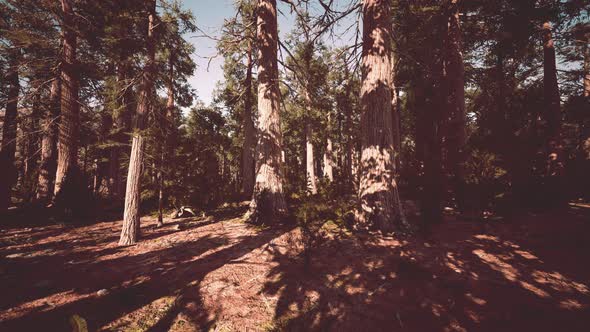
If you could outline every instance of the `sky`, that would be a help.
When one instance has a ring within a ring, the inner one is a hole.
[[[208,38],[200,38],[201,32],[187,34],[185,38],[195,46],[196,51],[193,55],[193,59],[197,65],[197,69],[194,75],[190,78],[189,82],[196,91],[199,99],[208,105],[212,102],[213,95],[212,95],[218,81],[223,81],[223,73],[222,69],[223,61],[223,57],[214,57],[209,64],[209,58],[216,55],[216,42]],[[197,26],[211,36],[219,36],[224,19],[235,16],[234,0],[183,0],[184,8],[189,9],[193,12]],[[291,30],[293,26],[293,18],[279,15],[278,22],[282,35]],[[283,6],[279,4],[281,10]]]
[[[223,73],[222,69],[223,61],[223,57],[213,57],[217,54],[216,45],[216,41],[208,38],[203,38],[200,32],[186,34],[184,38],[194,44],[196,50],[193,59],[197,65],[197,69],[189,81],[193,88],[197,90],[198,99],[202,101],[207,105],[211,104],[213,97],[213,92],[218,82],[223,81]],[[225,19],[235,16],[234,0],[182,0],[184,8],[192,10],[197,26],[211,36],[218,37]],[[278,18],[279,36],[284,41],[286,35],[293,29],[295,21],[294,14],[290,14],[290,11],[287,5],[281,1],[277,1],[279,11]],[[329,45],[341,46],[352,41],[339,38],[336,40],[323,39]],[[352,14],[343,25],[347,26],[356,19]],[[336,1],[336,6],[345,6],[349,4],[349,1]],[[311,5],[310,12],[317,12],[321,10],[317,5]]]

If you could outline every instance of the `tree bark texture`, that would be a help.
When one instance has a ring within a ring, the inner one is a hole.
[[[3,125],[2,140],[0,151],[0,212],[6,211],[10,204],[11,190],[17,179],[17,170],[15,166],[16,141],[17,125],[18,102],[20,90],[20,82],[18,70],[20,53],[19,49],[14,48],[10,50],[9,59],[9,68],[6,79],[8,84],[7,98]]]
[[[77,40],[76,34],[73,28],[73,10],[71,4],[71,0],[62,0],[63,22],[62,34],[63,36],[63,49],[61,69],[61,99],[60,106],[61,108],[59,126],[58,149],[58,156],[54,194],[55,197],[59,194],[65,180],[74,173],[77,166],[78,146],[79,142],[80,118],[79,112],[80,108],[78,100],[79,81],[76,56]]]
[[[465,150],[467,137],[466,130],[465,91],[464,67],[462,47],[462,42],[458,0],[450,0],[448,16],[447,35],[445,49],[445,64],[447,84],[448,91],[447,96],[447,103],[448,109],[446,135],[446,148],[448,161],[447,165],[451,175],[451,184],[455,197],[458,208],[462,209],[464,197],[464,191],[465,163],[467,155]]]
[[[286,212],[286,204],[283,191],[283,183],[282,141],[280,125],[280,99],[278,83],[278,73],[277,52],[278,38],[276,0],[258,0],[257,7],[258,88],[258,110],[259,114],[258,129],[258,143],[256,147],[256,182],[248,216],[253,223],[271,223],[282,217]]]
[[[543,61],[544,69],[543,76],[545,103],[546,105],[545,116],[547,123],[547,159],[548,157],[547,175],[552,176],[559,175],[563,167],[562,162],[560,137],[561,127],[561,117],[560,96],[557,76],[556,57],[552,32],[552,28],[550,22],[545,22],[542,27],[543,35],[544,63]]]
[[[305,131],[306,153],[306,183],[308,192],[313,195],[317,194],[317,179],[315,173],[314,146],[313,148],[312,137],[313,133],[311,125],[308,120],[305,126]]]
[[[333,169],[334,163],[334,153],[332,140],[329,136],[326,141],[326,150],[324,154],[323,159],[324,165],[323,174],[325,178],[332,182],[334,181]]]
[[[357,223],[365,227],[376,228],[385,231],[391,231],[397,223],[401,222],[400,210],[396,210],[396,198],[395,191],[397,186],[395,178],[393,133],[392,122],[392,68],[391,63],[392,47],[390,2],[383,0],[364,0],[363,5],[363,36],[361,102],[361,152],[359,193],[360,207],[356,214]]]
[[[147,45],[147,54],[148,58],[142,76],[139,99],[137,106],[129,165],[125,197],[123,229],[120,236],[119,245],[130,245],[135,244],[140,235],[140,206],[141,178],[143,159],[143,153],[145,141],[143,130],[144,130],[149,107],[149,99],[152,93],[153,87],[153,75],[155,59],[155,42],[154,33],[156,14],[156,1],[152,0],[149,4],[149,19]]]
[[[37,200],[42,203],[46,203],[50,201],[53,194],[55,180],[57,161],[57,152],[58,126],[60,108],[60,79],[57,77],[52,81],[48,106],[44,111],[42,122],[41,160],[38,182],[37,195]]]
[[[252,119],[252,108],[253,104],[252,99],[252,77],[253,61],[252,56],[253,49],[251,40],[249,41],[246,68],[244,107],[243,123],[244,133],[244,142],[242,160],[242,192],[245,197],[251,197],[254,188],[255,176],[255,169],[254,150],[256,142],[255,141],[255,132],[254,123]]]
[[[165,160],[169,157],[169,153],[166,153],[167,149],[171,146],[170,141],[171,127],[174,120],[173,118],[175,105],[174,104],[175,100],[174,99],[175,94],[174,87],[174,56],[172,51],[169,58],[168,88],[166,108],[162,118],[162,123],[161,127],[162,133],[162,138],[160,156],[160,160],[158,170],[158,224],[159,226],[163,225],[164,194],[164,170]],[[169,151],[173,151],[173,147],[172,149]]]

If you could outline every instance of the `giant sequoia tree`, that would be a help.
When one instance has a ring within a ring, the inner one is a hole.
[[[401,221],[399,206],[399,198],[396,193],[397,187],[395,178],[392,106],[392,63],[391,9],[388,1],[378,0],[364,0],[363,5],[363,39],[362,62],[361,109],[361,142],[360,181],[359,190],[360,208],[357,214],[357,223],[387,231],[392,229],[396,223]]]
[[[72,186],[77,180],[77,163],[80,127],[80,106],[78,98],[79,82],[76,54],[77,44],[77,38],[74,25],[74,15],[71,0],[61,0],[62,10],[62,20],[63,50],[61,69],[61,108],[59,126],[58,155],[57,167],[54,192],[57,197],[66,181],[71,181]]]
[[[4,211],[9,206],[12,186],[16,183],[16,169],[14,164],[15,160],[17,125],[17,114],[20,85],[18,67],[19,69],[20,49],[12,45],[8,51],[8,68],[6,77],[7,85],[6,101],[2,135],[2,145],[0,149],[0,165],[2,169],[0,176],[0,211]]]
[[[461,26],[459,0],[449,0],[446,13],[448,18],[446,22],[446,38],[443,53],[445,56],[445,64],[446,86],[448,90],[446,93],[448,105],[446,135],[447,166],[451,177],[451,184],[459,208],[463,208],[464,192],[465,163],[467,155],[466,148],[466,142],[467,138],[466,129],[465,90],[465,77]]]
[[[277,15],[276,0],[258,0],[257,11],[258,83],[258,143],[256,147],[256,178],[254,191],[248,215],[252,222],[259,223],[273,223],[286,212],[286,204],[283,191],[282,158],[282,140],[280,124],[280,99],[278,81],[277,47],[278,41]]]

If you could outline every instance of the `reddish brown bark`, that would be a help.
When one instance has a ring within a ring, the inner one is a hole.
[[[462,33],[460,23],[459,0],[450,0],[449,5],[446,43],[445,48],[445,65],[447,85],[447,119],[446,138],[447,164],[448,170],[451,175],[451,186],[453,190],[458,208],[462,209],[463,204],[465,167],[466,153],[466,128],[464,62],[463,62],[462,39]]]
[[[388,1],[372,0],[364,0],[363,5],[363,39],[362,62],[361,107],[361,153],[359,195],[360,207],[356,216],[357,222],[364,227],[372,227],[385,231],[389,231],[403,222],[402,214],[398,207],[397,185],[395,178],[394,156],[395,152],[393,141],[392,98],[392,42],[390,5]]]
[[[584,63],[584,96],[586,97],[590,97],[590,45],[589,47],[590,41],[590,34],[589,32],[586,36],[584,43],[583,49]]]
[[[244,133],[244,142],[242,160],[242,192],[247,197],[251,196],[254,188],[255,174],[254,145],[255,147],[255,130],[252,118],[252,77],[253,61],[252,56],[253,49],[251,40],[248,43],[248,51],[246,63],[246,69],[244,107],[243,123]]]
[[[41,161],[38,180],[37,199],[42,203],[46,203],[50,201],[53,194],[57,163],[57,147],[59,114],[60,110],[60,80],[59,77],[52,80],[48,106],[43,117],[42,124]]]
[[[278,70],[277,55],[278,37],[276,0],[258,0],[257,9],[258,86],[258,110],[259,114],[258,129],[258,143],[256,147],[256,179],[253,197],[247,217],[254,223],[272,223],[278,221],[286,212],[286,203],[284,198],[283,183],[282,139],[280,125],[280,99],[278,83]]]
[[[135,244],[140,235],[140,206],[141,176],[143,160],[143,152],[145,143],[144,130],[149,107],[149,99],[153,90],[153,75],[155,60],[155,44],[154,31],[156,15],[156,1],[152,0],[149,5],[149,20],[147,42],[147,53],[148,57],[141,80],[141,84],[135,119],[127,180],[125,199],[123,228],[120,236],[119,245],[130,245]]]
[[[11,188],[16,182],[17,173],[15,165],[16,141],[18,102],[20,87],[19,75],[18,70],[20,53],[20,49],[12,48],[9,54],[9,68],[6,79],[8,84],[7,98],[3,125],[2,138],[2,144],[0,150],[0,187],[0,212],[5,211],[10,205]]]
[[[79,117],[79,105],[78,96],[79,82],[76,57],[77,39],[73,26],[73,10],[71,4],[71,0],[61,0],[63,16],[62,39],[63,37],[63,49],[61,69],[61,107],[59,127],[58,150],[58,156],[54,194],[58,195],[65,180],[73,174],[77,165],[80,120]]]
[[[55,177],[55,184],[54,195],[58,194],[66,177],[72,173],[74,167],[77,167],[78,151],[78,143],[80,131],[80,106],[78,102],[78,98],[79,80],[78,76],[76,54],[77,41],[76,34],[73,29],[73,13],[71,0],[62,0],[63,22],[62,34],[63,42],[63,49],[61,69],[61,108],[59,126],[59,131],[57,161],[57,169]]]

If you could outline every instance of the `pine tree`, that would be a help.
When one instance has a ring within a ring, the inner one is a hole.
[[[147,41],[147,58],[142,77],[136,113],[134,122],[134,130],[132,141],[126,189],[123,227],[118,245],[131,245],[135,244],[140,235],[140,203],[141,175],[143,163],[143,157],[145,141],[144,133],[146,118],[150,105],[149,99],[152,94],[153,88],[155,53],[155,38],[154,34],[156,15],[156,0],[151,0],[147,6],[148,18]]]

